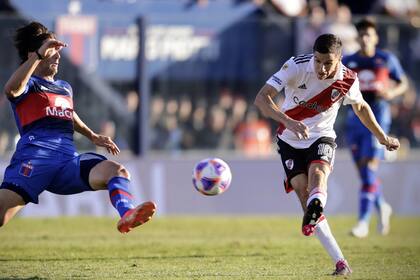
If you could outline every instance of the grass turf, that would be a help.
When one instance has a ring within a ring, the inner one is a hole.
[[[16,218],[0,230],[0,279],[334,279],[331,275],[334,265],[315,237],[304,237],[300,232],[300,217],[222,217],[172,217],[158,218],[126,235],[122,235],[116,231],[116,219],[87,217],[43,219]],[[355,221],[352,217],[330,217],[329,221],[336,238],[354,271],[350,279],[420,279],[420,217],[397,217],[393,219],[393,226],[391,234],[385,237],[377,235],[372,224],[370,237],[360,240],[349,236],[348,231]]]

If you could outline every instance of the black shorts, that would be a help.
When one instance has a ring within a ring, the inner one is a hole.
[[[329,137],[321,137],[313,143],[309,148],[297,149],[291,146],[278,138],[278,152],[281,157],[283,166],[286,176],[284,183],[285,187],[287,193],[292,191],[293,189],[291,185],[290,180],[297,175],[302,174],[308,174],[308,170],[311,163],[318,162],[326,163],[332,168],[334,162],[335,150],[337,146],[334,139]]]

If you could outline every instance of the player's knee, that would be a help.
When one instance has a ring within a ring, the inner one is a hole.
[[[130,174],[128,170],[122,165],[120,164],[117,170],[118,176],[120,177],[124,177],[128,179],[130,179]]]
[[[323,180],[324,176],[325,178],[325,173],[320,169],[316,168],[313,172],[313,174],[312,174],[315,180],[319,181]]]
[[[109,180],[114,177],[123,177],[129,179],[130,179],[130,174],[128,170],[123,165],[119,163],[113,162],[113,163],[109,171],[109,176],[108,180]]]

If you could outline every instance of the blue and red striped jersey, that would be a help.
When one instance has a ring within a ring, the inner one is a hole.
[[[71,86],[66,81],[58,80],[51,82],[36,76],[32,76],[27,84],[24,92],[17,98],[10,99],[16,122],[21,138],[18,144],[18,148],[26,144],[30,144],[66,153],[75,154],[75,149],[73,139],[73,134],[74,130],[73,123],[73,94]]]

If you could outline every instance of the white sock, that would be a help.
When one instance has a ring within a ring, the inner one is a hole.
[[[314,198],[318,198],[321,202],[322,206],[325,208],[327,200],[327,193],[323,190],[321,188],[317,187],[318,188],[313,188],[311,192],[310,191],[309,196],[307,201],[307,205],[309,205],[309,204]]]
[[[336,263],[340,260],[344,260],[344,257],[341,250],[336,241],[331,231],[328,223],[326,219],[325,219],[321,221],[320,221],[317,226],[315,230],[315,234],[320,241],[321,243],[335,263]]]

